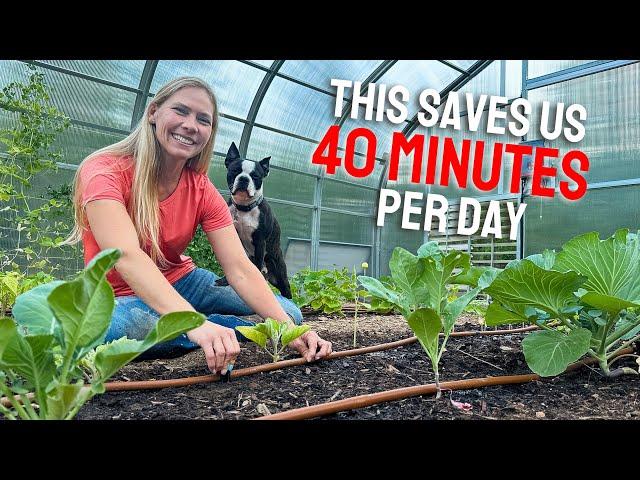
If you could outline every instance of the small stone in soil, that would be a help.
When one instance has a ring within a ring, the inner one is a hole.
[[[539,411],[537,412],[536,413],[536,417],[539,418],[545,418],[545,416],[546,416],[544,412],[540,411]]]

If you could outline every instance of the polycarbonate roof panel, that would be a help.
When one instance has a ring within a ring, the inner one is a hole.
[[[52,101],[56,106],[73,119],[126,131],[130,130],[132,114],[136,98],[135,93],[55,71],[45,71],[45,81],[50,88]]]
[[[500,95],[500,61],[494,61],[481,72],[462,87],[458,88],[461,111],[466,111],[466,103],[464,95],[465,93],[470,92],[474,94],[474,98],[477,99],[479,95],[484,94],[489,96],[493,95],[497,96]]]
[[[434,60],[401,60],[394,64],[375,84],[385,84],[388,92],[391,87],[395,85],[401,85],[407,88],[410,95],[406,104],[409,112],[408,119],[411,119],[419,109],[419,95],[422,90],[430,88],[441,91],[454,80],[461,75],[458,71],[449,67],[442,63]]]
[[[354,120],[349,117],[341,128],[340,141],[340,147],[346,148],[346,140],[350,132],[357,128],[365,128],[370,130],[375,134],[376,140],[376,158],[383,158],[384,153],[389,153],[391,148],[391,143],[394,132],[401,132],[406,125],[404,122],[397,125],[387,121],[381,122],[358,120]],[[364,154],[367,147],[365,139],[358,139],[356,145],[356,151]],[[362,159],[362,165],[364,165],[364,159]],[[361,166],[357,162],[356,165]]]
[[[247,157],[252,160],[258,160],[271,155],[271,163],[277,165],[299,171],[307,172],[316,174],[318,170],[318,166],[311,163],[312,152],[316,149],[317,144],[275,132],[263,129],[255,126],[252,130],[251,138],[248,147]]]
[[[256,119],[259,124],[276,128],[315,140],[320,140],[329,126],[335,122],[334,111],[336,98],[330,95],[322,93],[276,76],[271,84],[263,100]]]
[[[2,87],[3,87],[14,81],[27,82],[30,74],[30,71],[27,65],[19,61],[7,60],[0,60],[0,80]]]
[[[59,161],[71,164],[78,164],[86,157],[97,150],[106,146],[117,142],[125,138],[125,134],[118,134],[99,130],[79,125],[71,125],[68,129],[58,135],[54,144],[54,148],[62,150],[63,156]]]
[[[129,87],[138,88],[144,67],[146,62],[142,60],[42,60],[42,62],[76,72],[124,85]]]
[[[522,60],[506,60],[505,91],[505,96],[512,98],[519,97],[521,94],[522,88]]]
[[[341,164],[336,170],[336,174],[327,174],[326,169],[322,167],[322,172],[326,179],[335,180],[344,180],[357,185],[372,187],[378,188],[381,175],[384,169],[383,164],[378,161],[375,162],[372,173],[364,177],[357,178],[350,175],[345,168],[344,154],[345,154],[344,150],[339,150],[338,155],[342,160]],[[362,168],[365,164],[365,157],[359,153],[364,153],[364,148],[360,148],[359,144],[356,145],[358,154],[354,155],[354,164],[356,168]]]
[[[280,69],[279,72],[290,76],[296,79],[330,91],[335,91],[335,87],[331,86],[331,78],[357,81],[361,81],[367,78],[371,73],[382,61],[378,60],[287,60]]]
[[[232,142],[235,142],[236,146],[239,146],[245,123],[239,122],[223,117],[219,117],[219,126],[214,145],[214,151],[226,155]]]
[[[585,64],[595,61],[593,60],[528,60],[528,78],[530,79],[552,73],[556,72],[576,66]]]
[[[265,75],[265,71],[234,60],[203,60],[175,61],[159,61],[150,89],[154,93],[166,83],[175,78],[183,76],[195,76],[203,79],[212,87],[216,95],[220,112],[242,118],[246,118],[255,95]]]
[[[467,69],[472,66],[474,63],[478,61],[479,60],[446,60],[446,61],[455,65],[465,70],[469,70]]]

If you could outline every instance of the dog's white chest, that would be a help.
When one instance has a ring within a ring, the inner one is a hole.
[[[260,211],[259,208],[254,208],[248,212],[240,211],[234,205],[230,205],[230,210],[234,223],[234,225],[245,250],[250,257],[254,257],[255,253],[254,246],[252,240],[252,233],[258,228]]]

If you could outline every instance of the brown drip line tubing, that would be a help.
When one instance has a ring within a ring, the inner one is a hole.
[[[126,382],[119,381],[115,382],[108,382],[104,385],[106,391],[125,391],[155,389],[168,388],[186,386],[202,383],[210,383],[220,380],[220,375],[216,374],[165,380],[130,381]],[[321,360],[323,361],[386,350],[412,344],[418,340],[415,336],[398,341],[361,348],[335,352]],[[287,367],[303,365],[309,363],[303,358],[290,359],[231,371],[231,378],[236,378],[253,374],[272,371]],[[521,333],[537,329],[536,325],[522,328],[503,330],[463,331],[450,333],[450,337],[458,337],[482,335],[500,335]],[[12,406],[8,398],[2,397],[0,401],[5,408]],[[20,396],[16,394],[15,399],[20,400]],[[29,398],[33,398],[33,394],[29,394]]]
[[[409,397],[437,393],[437,386],[433,383],[395,389],[371,394],[362,395],[316,405],[294,409],[252,419],[255,420],[301,420],[324,416],[338,412],[362,408],[376,404],[403,399]],[[523,375],[488,377],[442,382],[440,384],[441,390],[465,390],[497,385],[520,384],[542,379],[538,374],[525,374]],[[597,363],[598,359],[590,358],[583,361],[569,365],[563,373],[572,371],[589,364]],[[630,347],[619,352],[617,356],[632,352],[634,348]]]
[[[186,386],[201,383],[208,383],[220,380],[220,375],[215,374],[166,380],[119,382],[111,382],[105,383],[106,391],[142,390]],[[322,359],[322,361],[329,360],[386,350],[415,343],[418,338],[414,336],[398,341],[354,349],[335,352]],[[308,363],[303,357],[271,363],[231,371],[231,378],[236,378],[262,372],[267,372],[293,366],[300,366]],[[539,328],[535,326],[530,326],[518,329],[487,331],[470,331],[452,332],[450,336],[497,335],[526,332]]]

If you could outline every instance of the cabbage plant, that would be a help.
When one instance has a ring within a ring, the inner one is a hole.
[[[558,253],[549,250],[509,264],[485,290],[493,299],[486,316],[487,325],[528,322],[538,325],[543,330],[530,333],[523,341],[523,352],[530,369],[542,376],[552,376],[563,372],[569,364],[578,360],[585,355],[596,357],[605,376],[614,377],[624,374],[638,374],[633,368],[611,368],[612,359],[624,348],[640,339],[640,246],[639,235],[622,228],[606,240],[600,240],[598,232],[586,233],[569,240]]]
[[[369,293],[395,305],[407,321],[431,361],[437,388],[437,398],[441,396],[439,377],[439,363],[450,334],[459,315],[484,287],[488,286],[497,273],[496,269],[471,267],[469,254],[455,250],[446,253],[441,251],[437,242],[432,241],[424,244],[417,250],[417,256],[401,247],[395,247],[389,264],[391,273],[396,289],[392,290],[376,279],[368,276],[358,276],[359,281]],[[467,284],[474,287],[455,299],[450,299],[448,288],[450,284]]]
[[[13,308],[13,318],[0,317],[0,393],[8,399],[12,407],[0,406],[0,410],[8,419],[72,419],[83,405],[95,395],[105,392],[104,383],[120,368],[154,345],[171,339],[202,324],[205,320],[204,315],[193,312],[176,312],[163,315],[143,341],[122,339],[102,347],[96,353],[95,349],[104,342],[115,303],[113,291],[105,276],[120,257],[120,250],[111,249],[100,252],[73,281],[54,281],[37,287],[19,296]],[[91,373],[85,384],[86,374],[82,367],[86,357],[93,357]]]

